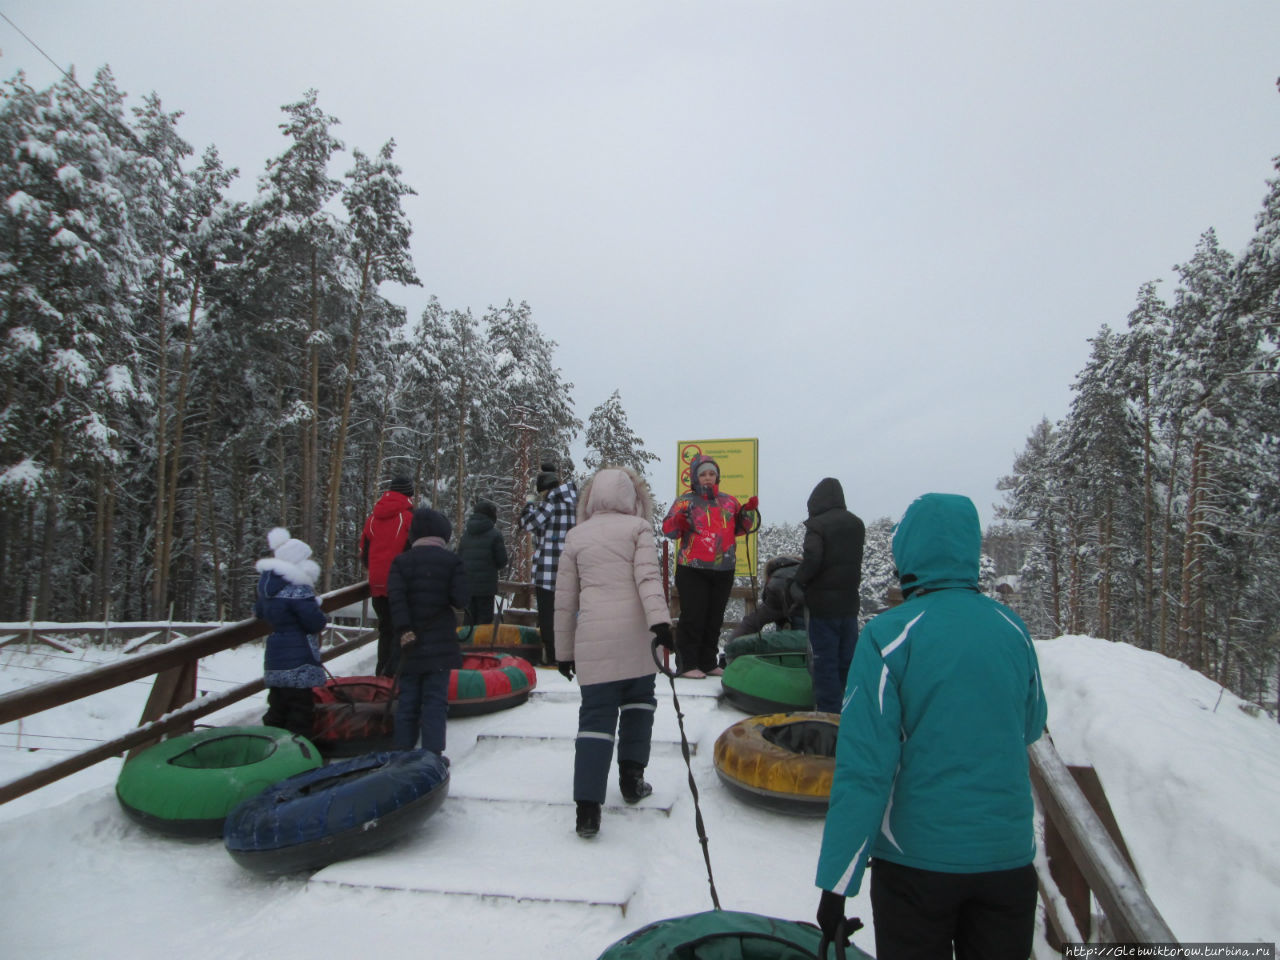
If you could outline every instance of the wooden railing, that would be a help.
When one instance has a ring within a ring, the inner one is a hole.
[[[261,678],[216,695],[195,699],[195,672],[197,660],[269,634],[269,624],[254,618],[214,629],[149,652],[141,653],[68,678],[46,682],[0,696],[0,725],[152,675],[156,678],[139,726],[126,734],[0,786],[0,804],[16,798],[123,752],[139,750],[168,734],[191,729],[195,720],[261,691],[264,687]],[[369,594],[367,581],[322,595],[321,606],[327,612],[363,601]],[[356,630],[354,636],[321,652],[325,662],[375,640],[377,630]]]
[[[1029,748],[1033,788],[1044,815],[1046,852],[1050,854],[1049,875],[1038,874],[1051,944],[1059,950],[1064,942],[1086,942],[1092,940],[1090,894],[1106,919],[1105,939],[1122,942],[1173,943],[1175,938],[1146,892],[1122,848],[1117,827],[1107,827],[1046,735]],[[1099,790],[1096,799],[1110,815]],[[1058,908],[1065,903],[1067,913]]]

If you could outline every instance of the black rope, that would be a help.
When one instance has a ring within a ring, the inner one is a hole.
[[[717,911],[721,908],[714,880],[709,851],[709,842],[700,806],[699,795],[691,764],[691,755],[683,721],[684,716],[680,708],[674,681],[676,675],[664,666],[658,654],[659,644],[655,637],[651,646],[652,656],[660,672],[668,678],[671,688],[673,702],[680,732],[682,753],[688,773],[688,782],[694,803],[695,811],[695,825],[707,870],[707,874],[713,906]]]

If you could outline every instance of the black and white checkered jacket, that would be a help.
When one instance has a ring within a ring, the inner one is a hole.
[[[571,479],[550,490],[542,500],[526,503],[521,512],[519,524],[535,536],[532,578],[536,587],[554,591],[556,573],[565,538],[571,528],[575,525],[578,494],[577,487]]]

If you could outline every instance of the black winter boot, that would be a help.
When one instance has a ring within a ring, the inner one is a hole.
[[[644,767],[634,762],[624,761],[619,763],[619,786],[624,800],[629,804],[634,804],[653,793],[653,787],[643,779]]]
[[[577,801],[576,832],[581,838],[593,838],[599,833],[601,819],[601,804],[587,801]]]

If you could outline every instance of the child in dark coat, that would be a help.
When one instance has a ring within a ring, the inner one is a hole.
[[[414,749],[421,735],[421,746],[442,756],[445,746],[448,685],[451,671],[463,663],[457,637],[455,609],[464,609],[469,597],[462,559],[446,547],[452,531],[448,519],[431,508],[415,509],[410,530],[409,549],[397,556],[391,564],[387,584],[393,625],[402,645],[399,672],[399,693],[393,740],[396,750]]]
[[[287,528],[273,528],[267,538],[274,555],[257,561],[256,567],[260,573],[254,610],[255,616],[270,623],[273,629],[266,643],[264,659],[264,681],[268,691],[268,709],[263,718],[263,725],[279,727],[304,736],[311,737],[314,711],[312,687],[323,685],[326,679],[320,656],[320,634],[328,622],[313,588],[320,572],[307,544],[290,537]]]

